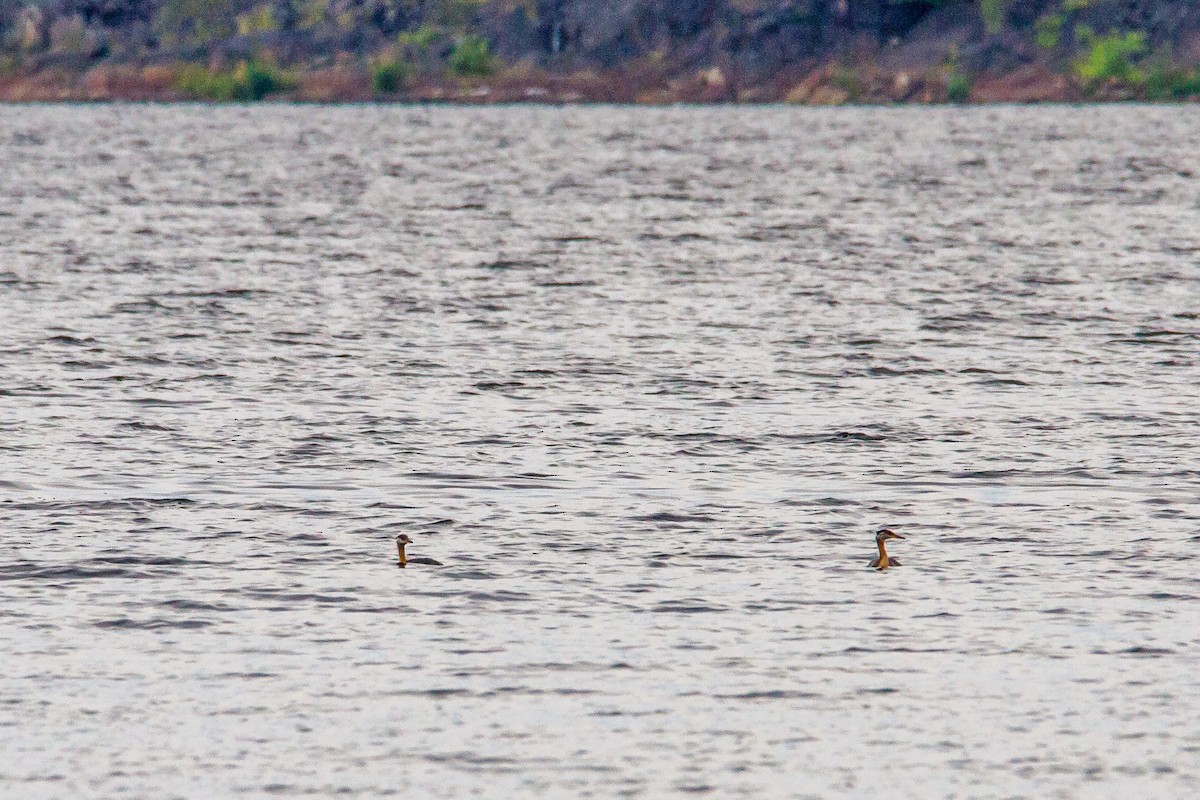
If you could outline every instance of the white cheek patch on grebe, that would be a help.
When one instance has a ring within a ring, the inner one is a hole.
[[[403,568],[410,564],[415,564],[443,566],[442,562],[426,557],[408,558],[406,555],[406,545],[413,542],[406,534],[399,534],[395,540],[397,545],[398,555],[398,567]]]

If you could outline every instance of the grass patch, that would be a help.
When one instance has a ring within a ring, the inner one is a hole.
[[[240,63],[235,69],[227,71],[212,70],[196,64],[185,65],[179,72],[175,81],[175,88],[183,94],[194,99],[202,99],[224,102],[240,101],[244,102],[259,101],[270,95],[289,90],[294,87],[295,82],[283,71],[271,65],[255,61]]]

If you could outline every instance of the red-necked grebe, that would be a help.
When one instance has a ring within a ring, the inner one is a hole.
[[[413,541],[405,534],[400,534],[396,538],[398,553],[398,566],[402,568],[409,564],[420,564],[442,566],[442,562],[427,557],[407,558],[405,550],[406,545]]]
[[[881,571],[893,566],[901,566],[901,562],[894,558],[890,558],[887,553],[885,547],[884,542],[889,539],[904,539],[904,537],[887,528],[880,528],[876,534],[876,541],[879,552],[879,556],[871,562],[869,566]]]

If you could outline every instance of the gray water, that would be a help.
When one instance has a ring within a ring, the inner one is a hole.
[[[1192,798],[1200,788],[1200,575],[1194,555],[1200,536],[1200,117],[1193,108],[996,108],[992,109],[169,107],[4,106],[0,128],[0,795],[17,798],[322,797],[631,797]],[[867,568],[881,524],[907,536],[889,549],[905,566],[880,573]],[[446,565],[397,568],[393,536]]]

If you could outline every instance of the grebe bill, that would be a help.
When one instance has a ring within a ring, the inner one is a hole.
[[[409,564],[418,564],[443,566],[442,562],[426,557],[408,558],[405,551],[406,545],[413,541],[405,534],[401,534],[396,537],[396,541],[398,552],[398,566],[402,568]]]
[[[872,561],[869,566],[881,571],[893,566],[902,566],[901,562],[894,558],[889,557],[885,548],[884,542],[889,539],[904,539],[904,537],[887,528],[880,528],[876,534],[876,541],[880,555]]]

